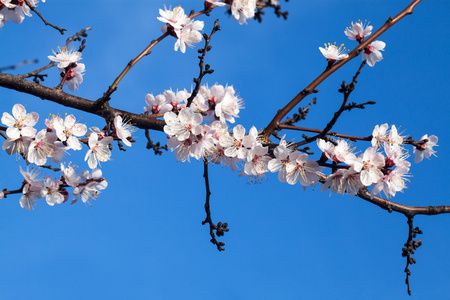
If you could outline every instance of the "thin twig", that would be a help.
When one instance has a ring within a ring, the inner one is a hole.
[[[154,40],[135,58],[130,61],[124,69],[109,87],[107,91],[103,95],[103,96],[96,101],[100,105],[110,100],[110,96],[116,91],[117,87],[120,82],[136,63],[142,59],[142,58],[151,53],[151,49],[168,36],[170,35],[168,31],[165,33],[155,40]],[[212,10],[218,6],[216,4],[208,9],[200,11],[197,13],[189,15],[191,19],[199,15],[204,14],[208,14]]]
[[[200,61],[199,63],[200,73],[198,77],[193,79],[194,83],[195,83],[195,87],[189,98],[188,97],[186,106],[189,107],[192,103],[193,100],[197,95],[200,88],[201,81],[204,76],[208,74],[212,74],[215,70],[211,69],[209,64],[204,65],[204,61],[206,53],[210,51],[213,48],[209,44],[214,33],[220,30],[220,26],[218,24],[219,20],[217,19],[214,23],[214,25],[210,35],[209,36],[205,33],[202,35],[205,41],[205,45],[203,49],[199,49],[197,52],[203,54],[198,57]]]
[[[13,65],[8,66],[0,68],[0,73],[5,70],[9,70],[10,69],[12,70],[25,65],[38,63],[38,59],[34,59],[32,60],[26,60]]]
[[[168,149],[168,145],[160,146],[160,142],[156,142],[158,143],[154,144],[150,136],[150,133],[148,129],[145,129],[145,136],[147,139],[147,144],[146,148],[149,149],[153,149],[156,156],[157,155],[162,155],[163,151],[162,153],[161,149],[167,151]]]
[[[206,158],[204,158],[204,172],[203,176],[205,181],[206,194],[206,198],[204,208],[205,206],[206,217],[204,221],[202,221],[202,225],[209,224],[210,230],[211,242],[216,246],[219,251],[223,251],[225,243],[217,241],[214,231],[216,231],[217,236],[223,236],[225,232],[229,231],[227,223],[223,223],[219,222],[217,225],[213,222],[211,217],[210,202],[211,191],[210,190],[208,171],[208,162]]]
[[[32,4],[30,4],[29,0],[25,0],[25,1],[27,5],[31,10],[37,14],[44,23],[44,24],[52,27],[57,30],[62,34],[60,35],[64,35],[64,31],[68,31],[65,29],[61,28],[46,21],[43,17],[36,9]]]

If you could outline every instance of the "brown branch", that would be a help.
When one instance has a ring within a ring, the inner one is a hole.
[[[67,39],[66,42],[65,48],[67,48],[72,41],[81,41],[81,37],[87,37],[87,35],[86,31],[93,29],[91,28],[93,27],[88,27],[84,29],[83,29],[79,32],[72,36]]]
[[[138,56],[130,61],[125,68],[114,81],[102,97],[96,101],[100,104],[107,102],[110,98],[111,94],[115,92],[119,83],[133,66],[140,60],[147,55],[148,55],[152,52],[150,50],[165,38],[170,35],[169,31],[168,31],[162,35],[157,39],[152,41]],[[208,8],[197,13],[188,15],[191,19],[202,14],[208,15],[211,10],[217,7],[217,5]]]
[[[208,52],[213,48],[209,44],[214,33],[220,30],[220,26],[218,24],[219,20],[217,18],[209,37],[206,33],[202,34],[205,41],[205,45],[203,49],[200,49],[197,51],[203,55],[197,57],[200,59],[199,64],[200,72],[198,77],[193,79],[194,84],[195,82],[195,87],[191,95],[187,100],[186,107],[190,107],[194,99],[197,95],[200,88],[200,85],[203,77],[208,74],[212,74],[215,70],[211,69],[209,64],[204,65],[204,60],[207,52]]]
[[[394,211],[403,214],[407,217],[418,215],[436,215],[441,214],[450,213],[450,206],[440,205],[442,206],[428,206],[424,207],[416,206],[410,206],[391,201],[378,196],[374,196],[372,197],[370,192],[365,187],[361,188],[356,196],[373,204],[383,209],[388,211],[390,213]],[[321,183],[325,183],[327,176],[321,172],[317,172],[317,174]]]
[[[217,241],[214,231],[216,231],[217,236],[223,236],[225,232],[229,231],[227,223],[223,223],[219,222],[217,225],[213,222],[211,217],[210,202],[210,197],[211,193],[209,184],[208,167],[208,162],[206,158],[204,160],[204,172],[203,176],[205,181],[206,194],[206,198],[204,208],[205,206],[206,217],[204,221],[202,221],[202,225],[209,224],[210,230],[211,242],[216,246],[219,251],[223,251],[225,243]]]
[[[44,24],[52,27],[57,30],[62,34],[60,35],[64,35],[64,31],[68,31],[65,29],[61,28],[46,21],[43,17],[36,9],[33,5],[30,4],[28,0],[25,0],[26,3],[29,8],[38,15],[40,19],[44,22]]]
[[[341,134],[334,132],[327,132],[327,135],[336,137],[345,138],[353,141],[358,140],[366,141],[370,141],[372,140],[372,136],[364,137],[349,135]],[[298,126],[280,124],[279,127],[281,129],[285,129],[301,131],[310,132],[321,134],[322,134],[323,130],[319,129],[315,129],[303,127],[296,127]]]
[[[69,107],[100,116],[106,120],[113,120],[116,115],[126,116],[134,126],[143,129],[150,129],[159,131],[163,131],[165,121],[149,117],[143,114],[136,114],[110,107],[108,103],[100,105],[95,101],[90,100],[65,93],[63,90],[46,87],[10,74],[0,74],[0,86],[25,93]]]
[[[26,60],[13,65],[8,66],[0,68],[0,73],[4,71],[4,70],[8,70],[10,69],[12,70],[25,65],[38,63],[38,59],[35,59],[31,60]]]
[[[409,295],[411,295],[411,291],[409,277],[412,274],[409,268],[411,264],[415,264],[416,260],[410,255],[414,254],[418,247],[422,245],[422,240],[415,241],[414,238],[416,238],[418,234],[424,233],[418,227],[414,228],[413,224],[414,218],[413,216],[409,216],[407,221],[409,229],[408,232],[408,237],[407,242],[403,245],[405,246],[402,250],[402,256],[406,258],[406,266],[404,270],[406,277],[405,282],[407,286],[407,290]]]
[[[332,74],[348,62],[359,55],[362,50],[404,17],[413,13],[413,10],[422,0],[415,0],[394,18],[390,17],[385,23],[385,24],[363,42],[353,49],[344,60],[339,61],[327,69],[315,79],[289,102],[286,106],[279,110],[272,120],[264,130],[264,136],[267,140],[273,131],[279,126],[282,119],[299,103],[307,96],[313,92],[317,86]]]

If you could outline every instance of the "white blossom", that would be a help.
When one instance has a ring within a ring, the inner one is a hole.
[[[89,137],[88,144],[90,148],[87,152],[85,156],[85,162],[87,159],[88,164],[91,169],[95,169],[97,167],[98,161],[102,162],[109,161],[111,154],[111,152],[109,148],[109,144],[113,141],[113,137],[108,136],[103,138],[100,141],[97,133],[92,132]]]
[[[55,140],[56,142],[57,137],[55,133],[49,132],[45,129],[43,129],[37,134],[35,138],[30,144],[27,157],[28,161],[37,165],[40,166],[44,165],[46,162],[48,157],[51,157],[56,151]]]
[[[367,48],[365,48],[362,56],[362,60],[366,59],[367,60],[367,64],[372,67],[376,64],[375,63],[380,61],[384,58],[383,57],[380,51],[384,51],[384,49],[386,45],[384,42],[376,40],[377,41],[372,42]]]
[[[83,77],[85,70],[85,65],[82,63],[78,63],[73,67],[69,69],[69,70],[65,72],[65,69],[58,68],[62,72],[61,76],[61,80],[62,80],[64,75],[66,79],[64,80],[64,85],[68,87],[71,91],[77,91],[79,86],[83,81]]]
[[[416,146],[413,151],[413,152],[415,156],[414,160],[416,164],[422,161],[424,157],[429,158],[432,156],[430,155],[435,155],[436,151],[432,148],[435,146],[439,146],[437,144],[438,140],[438,137],[434,135],[428,136],[429,135],[425,135],[421,137],[420,141],[427,140],[429,140],[427,142],[421,145],[419,150]]]
[[[54,56],[48,56],[48,57],[51,61],[56,62],[58,63],[57,67],[61,69],[68,67],[71,63],[75,63],[81,60],[81,52],[76,51],[75,52],[73,48],[69,50],[65,47],[61,49],[58,48],[58,52],[56,54],[53,50]],[[84,64],[83,67],[84,69]]]
[[[359,20],[360,21],[353,23],[352,21],[351,26],[352,24],[351,28],[346,28],[344,32],[348,37],[351,40],[355,40],[359,42],[363,41],[365,37],[369,36],[372,32],[373,26],[369,26],[368,24],[364,24]]]
[[[77,150],[81,150],[82,146],[79,141],[77,137],[84,136],[87,131],[87,126],[84,124],[76,123],[76,118],[72,114],[65,117],[64,122],[61,117],[57,117],[53,118],[52,126],[56,133],[60,141],[66,142],[70,149]]]
[[[33,112],[27,114],[25,109],[23,105],[19,104],[15,104],[12,110],[13,116],[6,112],[3,113],[1,120],[4,125],[8,126],[6,133],[8,137],[14,140],[20,138],[20,136],[33,138],[37,131],[33,126],[38,122],[39,116],[37,113]]]
[[[127,139],[132,137],[132,133],[136,130],[135,127],[126,122],[122,122],[122,117],[118,115],[114,118],[114,125],[116,132],[117,137],[122,140],[123,143],[129,147],[131,147],[131,142]]]
[[[344,53],[346,49],[347,48],[343,47],[343,43],[340,47],[338,47],[334,44],[327,43],[329,44],[325,44],[325,48],[319,47],[319,49],[321,52],[330,63],[333,63],[338,60],[342,60],[348,57],[348,54]]]

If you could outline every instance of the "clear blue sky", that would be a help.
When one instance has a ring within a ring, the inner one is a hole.
[[[0,201],[0,299],[376,299],[448,299],[449,267],[448,259],[450,216],[417,216],[415,222],[424,232],[422,245],[414,256],[418,263],[411,267],[412,297],[407,296],[404,275],[405,259],[401,257],[401,249],[407,237],[406,217],[395,213],[390,214],[356,197],[331,195],[281,183],[272,174],[255,186],[225,168],[211,167],[212,208],[214,221],[228,222],[230,230],[223,238],[226,250],[220,254],[209,241],[208,227],[201,225],[205,193],[201,162],[179,163],[170,151],[159,158],[146,148],[143,130],[135,134],[137,142],[124,153],[114,149],[111,161],[102,164],[103,173],[110,184],[91,208],[83,204],[49,206],[41,200],[38,210],[29,212],[19,207],[19,197],[11,196]],[[393,199],[408,205],[448,205],[449,133],[446,127],[449,113],[449,61],[446,50],[450,48],[448,20],[449,2],[436,0],[420,3],[414,12],[379,38],[387,43],[384,59],[373,68],[365,67],[350,101],[376,101],[378,105],[344,114],[334,130],[341,133],[368,136],[376,124],[395,124],[404,134],[418,139],[425,133],[439,136],[438,156],[412,167],[409,188]],[[356,46],[342,33],[351,21],[369,20],[376,30],[390,16],[399,13],[410,1],[290,1],[282,5],[289,13],[288,21],[278,19],[268,10],[262,24],[252,21],[242,27],[218,9],[208,18],[203,16],[208,34],[215,19],[219,17],[222,30],[213,37],[213,48],[205,60],[217,71],[203,80],[209,83],[232,84],[246,103],[238,121],[245,126],[265,127],[278,109],[290,100],[324,69],[326,62],[317,47],[329,42],[344,43],[349,48]],[[0,67],[28,59],[40,59],[39,66],[47,64],[51,50],[63,45],[67,36],[92,25],[83,55],[87,73],[76,95],[97,100],[131,59],[160,35],[161,22],[155,20],[162,5],[182,5],[186,11],[202,9],[202,1],[184,0],[180,2],[154,1],[48,1],[39,5],[40,12],[51,22],[68,29],[66,37],[46,26],[35,16],[18,25],[9,22],[1,29],[2,51]],[[146,93],[158,94],[169,88],[191,90],[192,78],[198,75],[197,50],[188,49],[186,54],[173,51],[174,39],[168,37],[132,69],[119,86],[111,101],[113,107],[141,113]],[[357,57],[319,86],[318,102],[302,125],[322,129],[340,105],[341,95],[336,92],[343,80],[350,81],[360,62]],[[73,113],[89,126],[104,126],[102,119],[23,94],[0,88],[2,111],[10,112],[16,102],[41,115],[40,126],[47,115]],[[0,151],[0,188],[17,189],[22,179],[18,168],[25,163]],[[57,86],[58,70],[50,69],[45,84]],[[70,160],[85,169],[84,152],[71,155]],[[286,132],[290,139],[301,140],[301,132]],[[153,133],[154,140],[165,142],[165,134]],[[28,66],[16,71],[24,73],[37,67]]]

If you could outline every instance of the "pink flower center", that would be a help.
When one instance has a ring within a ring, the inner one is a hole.
[[[363,41],[364,39],[364,35],[360,34],[359,34],[355,36],[355,39],[359,42]]]
[[[364,49],[364,53],[368,55],[370,55],[373,51],[374,49],[372,45],[369,45],[368,47]]]
[[[153,107],[152,105],[152,113],[154,114],[158,114],[160,110],[159,106],[158,105],[154,105]]]
[[[75,77],[75,74],[73,70],[69,70],[71,71],[68,71],[67,75],[66,80],[70,80]]]

